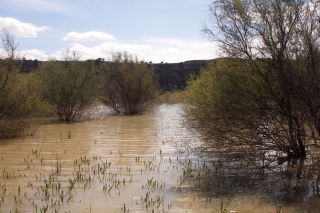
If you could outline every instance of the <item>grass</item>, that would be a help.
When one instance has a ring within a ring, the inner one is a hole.
[[[91,190],[98,190],[99,184],[106,197],[116,195],[120,196],[132,182],[133,177],[137,175],[137,172],[133,173],[131,165],[126,167],[124,171],[119,171],[119,166],[115,165],[106,158],[95,156],[88,156],[81,151],[80,158],[73,160],[73,172],[68,171],[66,172],[62,171],[63,154],[52,153],[55,159],[55,167],[50,170],[43,170],[39,173],[34,174],[34,180],[28,181],[26,186],[18,186],[17,190],[9,189],[10,194],[7,194],[7,185],[1,185],[0,197],[2,198],[0,210],[8,211],[9,204],[13,198],[16,205],[15,212],[24,211],[31,208],[33,212],[58,212],[64,209],[66,204],[70,205],[76,202],[76,198],[81,192],[85,193]],[[24,169],[20,169],[24,172],[14,170],[8,171],[4,168],[1,179],[13,180],[17,179],[19,182],[23,182],[29,171],[32,173],[33,168],[40,166],[41,168],[49,164],[41,152],[42,145],[36,149],[32,149],[27,158],[23,158]],[[135,205],[140,205],[147,209],[159,209],[164,200],[164,193],[165,183],[152,177],[147,180],[143,187],[145,197],[141,196],[141,202]],[[140,167],[141,175],[149,177],[150,171],[156,171],[156,155],[149,159],[144,158],[143,165],[141,161],[143,156],[134,157],[136,163],[135,168]],[[123,212],[129,212],[129,208],[124,203]],[[118,158],[122,158],[124,153],[119,152]],[[24,196],[20,195],[24,192]]]

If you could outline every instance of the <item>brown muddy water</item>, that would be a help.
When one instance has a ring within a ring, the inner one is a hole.
[[[69,124],[59,123],[52,119],[45,119],[33,133],[23,137],[0,141],[0,212],[191,212],[311,212],[320,212],[319,186],[320,174],[318,157],[310,157],[305,160],[290,160],[270,168],[261,168],[249,166],[237,159],[219,156],[202,157],[188,152],[201,143],[196,135],[184,128],[180,113],[179,105],[162,105],[158,112],[136,116],[122,116],[108,115],[106,118]]]

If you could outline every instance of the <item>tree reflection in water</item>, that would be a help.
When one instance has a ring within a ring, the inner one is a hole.
[[[276,157],[262,160],[257,158],[253,159],[252,156],[248,157],[243,156],[239,153],[221,152],[216,152],[212,151],[205,154],[203,150],[195,152],[203,156],[192,161],[192,165],[190,165],[190,161],[186,160],[183,162],[185,167],[184,175],[190,184],[189,187],[185,187],[184,190],[197,190],[202,192],[203,196],[214,198],[234,198],[244,196],[259,196],[268,197],[267,202],[271,205],[276,206],[279,204],[298,210],[298,212],[306,212],[310,213],[319,212],[320,206],[320,192],[319,188],[320,180],[320,153],[310,151],[311,154],[305,159],[281,157]],[[193,171],[189,175],[187,171]]]

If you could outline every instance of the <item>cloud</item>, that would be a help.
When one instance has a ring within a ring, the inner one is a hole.
[[[38,60],[47,60],[49,56],[49,55],[46,54],[45,51],[37,49],[32,49],[28,50],[18,50],[16,53],[18,58],[25,58],[29,60],[29,59],[33,60],[37,59]],[[7,53],[4,49],[0,48],[0,58],[2,58],[2,59],[7,57]]]
[[[107,41],[109,42],[104,42],[94,46],[85,46],[84,44],[78,43],[73,43],[68,47],[71,51],[75,51],[81,54],[81,59],[83,60],[88,59],[92,59],[101,58],[110,59],[113,52],[124,51],[126,51],[130,53],[130,54],[134,54],[138,56],[142,55],[142,53],[150,52],[151,51],[151,47],[145,45],[133,44],[128,44],[120,43],[113,41]],[[59,58],[61,54],[60,54],[62,50],[60,50],[53,54],[52,56],[56,58]]]
[[[20,57],[26,57],[24,58],[29,59],[36,60],[34,59],[43,60],[47,60],[49,56],[42,50],[35,49],[32,49],[28,50],[24,50],[20,51]]]
[[[210,59],[218,57],[217,44],[200,40],[185,39],[177,38],[155,38],[151,39],[147,39],[145,42],[153,46],[154,51],[147,57],[151,59],[156,61],[160,60],[164,62],[180,62],[190,60],[195,60]]]
[[[37,33],[40,32],[48,30],[51,30],[51,28],[46,26],[38,27],[30,23],[25,23],[18,20],[14,18],[10,17],[0,17],[0,29],[5,28],[12,34],[18,37],[37,37]]]
[[[151,39],[146,39],[145,42],[149,43],[158,44],[156,45],[173,46],[178,46],[182,47],[186,46],[186,44],[188,40],[179,38],[153,38]],[[195,41],[191,40],[189,41],[193,42]]]
[[[217,50],[216,44],[203,41],[183,39],[171,38],[158,38],[156,39],[150,39],[142,40],[131,42],[109,41],[98,44],[99,45],[89,46],[79,42],[71,43],[68,48],[72,51],[76,51],[82,55],[81,59],[83,60],[88,59],[105,58],[106,60],[110,59],[113,52],[122,51],[126,51],[131,54],[136,55],[139,59],[147,61],[151,61],[154,63],[166,62],[171,63],[181,62],[189,60],[195,60],[210,59],[218,57],[218,53],[214,50]],[[60,58],[60,53],[59,51],[51,55],[51,57]]]
[[[114,40],[114,37],[111,35],[101,32],[94,31],[91,31],[82,33],[75,32],[71,32],[67,33],[67,34],[63,39],[63,40],[68,41],[81,41],[85,42],[92,41],[101,41]]]
[[[219,57],[218,48],[218,44],[201,40],[192,39],[170,38],[155,38],[151,39],[129,40],[120,41],[112,37],[105,36],[109,34],[101,33],[103,39],[110,39],[106,41],[100,41],[100,43],[88,43],[83,41],[91,40],[92,38],[91,34],[81,33],[79,34],[69,35],[68,39],[64,39],[68,42],[66,46],[62,47],[54,52],[46,52],[39,49],[25,50],[21,51],[22,55],[29,59],[47,60],[49,57],[58,59],[60,61],[62,53],[67,47],[71,51],[75,51],[81,55],[81,60],[103,58],[110,60],[113,52],[126,51],[130,54],[137,56],[139,60],[150,61],[154,63],[158,63],[162,62],[166,63],[176,63],[191,60],[202,60],[211,59]],[[96,36],[96,33],[92,34]]]

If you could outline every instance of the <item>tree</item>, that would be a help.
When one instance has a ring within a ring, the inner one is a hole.
[[[21,65],[21,60],[19,60],[19,53],[17,50],[18,45],[13,35],[12,35],[5,29],[3,29],[2,40],[4,51],[0,61],[0,138],[10,138],[23,133],[26,128],[30,126],[29,117],[32,115],[38,114],[42,107],[42,102],[37,91],[39,91],[39,84],[35,79],[33,74],[23,74],[19,72]]]
[[[244,150],[254,154],[266,156],[272,151],[280,151],[288,156],[301,157],[306,157],[306,146],[312,145],[317,146],[320,134],[320,86],[319,42],[320,30],[318,23],[320,2],[316,1],[291,0],[287,1],[277,0],[216,0],[209,6],[210,23],[204,26],[203,32],[210,40],[219,44],[224,56],[229,57],[226,63],[220,64],[209,72],[214,77],[204,87],[210,95],[200,100],[206,104],[207,119],[200,110],[206,110],[191,101],[185,111],[195,126],[203,130],[208,138],[210,137],[211,145],[219,145],[225,148]],[[200,82],[191,87],[196,88],[201,91],[199,84],[205,80],[201,77]]]
[[[97,93],[98,85],[97,74],[95,71],[93,62],[87,61],[79,61],[80,56],[76,52],[71,53],[68,49],[63,54],[64,61],[57,61],[53,59],[44,63],[43,64],[40,69],[39,77],[43,83],[43,91],[44,99],[48,101],[52,105],[54,113],[58,116],[60,120],[71,121],[84,115],[85,111],[88,110],[97,99]]]
[[[155,103],[155,99],[158,94],[156,80],[152,69],[146,63],[139,63],[139,60],[126,52],[120,52],[112,54],[112,60],[104,63],[101,67],[102,85],[102,89],[101,101],[108,106],[114,109],[117,113],[134,114],[142,113],[143,112],[153,110],[156,105]]]

